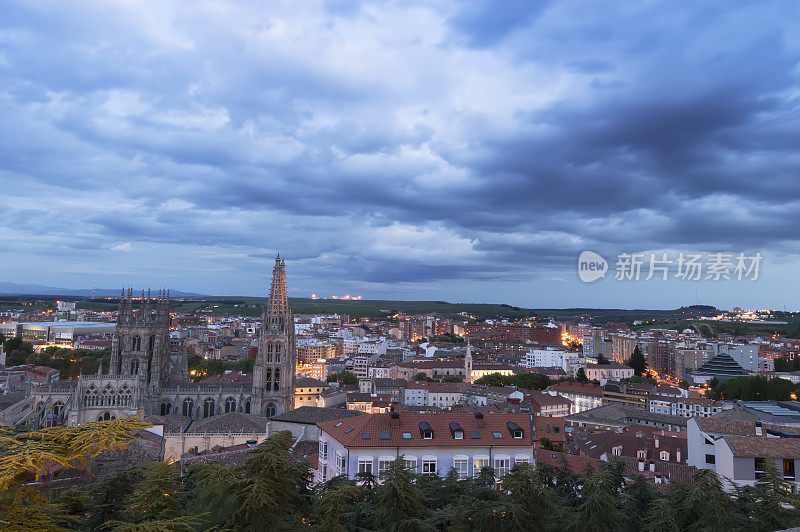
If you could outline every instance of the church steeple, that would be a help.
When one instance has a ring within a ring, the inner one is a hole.
[[[265,330],[271,333],[279,333],[285,331],[289,316],[289,309],[286,282],[285,261],[281,260],[279,253],[275,260],[269,297],[264,316],[264,324]]]
[[[293,409],[296,356],[293,318],[288,302],[286,280],[285,261],[277,255],[274,264],[269,298],[263,312],[259,349],[254,366],[253,397],[255,413],[269,417]]]

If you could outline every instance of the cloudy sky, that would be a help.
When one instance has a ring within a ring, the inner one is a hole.
[[[530,307],[582,306],[668,308],[699,302],[724,306],[800,308],[800,143],[799,114],[800,4],[794,1],[623,2],[506,0],[495,2],[402,1],[394,2],[319,1],[219,2],[115,1],[82,2],[7,0],[0,9],[0,281],[70,287],[150,286],[213,294],[263,294],[275,252],[286,256],[291,296],[359,294],[363,297],[503,302]],[[614,280],[618,253],[762,253],[758,280]],[[582,250],[594,250],[610,261],[607,277],[590,284],[578,281],[576,259]]]

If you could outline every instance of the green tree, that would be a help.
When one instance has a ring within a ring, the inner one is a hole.
[[[523,463],[517,465],[503,478],[502,489],[508,492],[510,499],[508,509],[504,516],[508,526],[505,530],[521,530],[535,532],[546,530],[555,514],[555,509],[552,495],[542,482],[538,473],[531,464]]]
[[[392,531],[417,530],[426,528],[425,520],[431,512],[426,506],[426,501],[419,490],[413,484],[414,476],[405,466],[402,455],[390,463],[385,475],[383,484],[378,487],[375,493],[376,529]]]
[[[233,511],[233,502],[232,493],[237,477],[237,472],[233,469],[222,464],[210,462],[195,465],[190,468],[184,480],[186,488],[186,508],[189,514],[203,517],[206,525],[212,529],[221,528],[230,517]]]
[[[788,529],[800,526],[800,500],[791,493],[791,486],[784,479],[774,463],[771,459],[765,459],[764,464],[764,475],[756,481],[754,499],[751,505],[751,512],[757,529],[767,531]]]
[[[615,488],[616,481],[609,471],[603,470],[585,478],[583,484],[583,499],[566,524],[566,529],[580,532],[601,530],[608,531],[617,530],[622,527],[625,517],[620,507]]]
[[[476,380],[474,384],[478,384],[488,386],[502,387],[508,385],[509,379],[508,379],[499,373],[491,373],[493,374],[486,375]]]
[[[610,362],[602,353],[597,355],[597,364],[600,365],[606,365],[610,364]]]
[[[254,450],[253,455],[242,468],[240,475],[233,487],[233,501],[234,511],[227,525],[235,530],[250,531],[277,530],[299,528],[302,516],[311,502],[308,486],[310,480],[309,465],[305,462],[295,462],[288,454],[293,441],[290,431],[281,431],[272,436]]]
[[[176,471],[173,465],[163,462],[159,462],[149,467],[145,473],[145,477],[136,488],[132,496],[128,501],[122,514],[126,521],[133,523],[175,518],[182,514],[182,505],[180,499],[180,484],[176,476]]]
[[[642,376],[647,370],[647,363],[645,358],[639,346],[636,345],[632,355],[626,364],[634,369],[634,374],[638,376]]]
[[[327,532],[346,532],[353,529],[355,524],[353,520],[357,503],[364,499],[366,493],[351,483],[341,483],[339,486],[323,490],[315,505],[315,513],[320,517],[314,528]]]
[[[585,369],[581,367],[582,368],[579,368],[576,374],[576,378],[578,382],[584,383],[588,382],[588,378],[586,375]]]
[[[90,423],[76,427],[54,427],[42,430],[17,433],[12,428],[0,427],[0,524],[9,529],[53,529],[63,516],[45,499],[33,489],[23,484],[35,474],[56,463],[66,469],[87,467],[91,459],[104,452],[127,448],[135,437],[132,431],[152,426],[137,419],[124,418],[119,420]]]
[[[644,532],[679,532],[680,530],[675,509],[671,501],[663,496],[654,500],[649,508],[646,512],[641,530]]]
[[[692,475],[692,485],[684,489],[676,490],[674,495],[676,499],[675,503],[680,527],[684,529],[716,531],[725,531],[730,529],[735,514],[733,502],[723,488],[719,477],[712,470],[700,469]]]
[[[456,383],[463,382],[464,377],[460,375],[447,375],[442,378],[442,382],[445,383]]]
[[[347,371],[343,371],[339,373],[334,373],[329,375],[326,380],[328,382],[338,382],[343,385],[358,385],[358,379],[356,375]]]
[[[224,373],[224,362],[220,359],[208,359],[205,364],[207,375],[216,375]]]

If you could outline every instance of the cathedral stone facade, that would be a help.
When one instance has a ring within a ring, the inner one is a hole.
[[[269,299],[262,315],[260,342],[254,369],[252,388],[241,385],[206,385],[188,381],[185,353],[172,351],[170,344],[169,292],[161,291],[154,297],[148,292],[135,299],[131,290],[122,294],[108,375],[102,373],[102,366],[96,375],[86,375],[32,388],[31,417],[36,426],[49,426],[61,424],[80,425],[88,422],[140,415],[165,415],[176,414],[196,419],[237,411],[265,416],[273,416],[293,409],[296,357],[293,316],[289,309],[286,285],[285,262],[278,257],[275,262]]]

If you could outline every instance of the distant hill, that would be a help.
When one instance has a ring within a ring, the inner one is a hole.
[[[121,292],[121,288],[115,289],[108,289],[98,288],[94,292],[90,289],[71,289],[32,284],[23,284],[8,282],[0,282],[0,295],[44,295],[80,297],[90,297],[94,295],[98,297],[115,297],[119,296]],[[182,297],[199,296],[202,294],[187,293],[171,289],[170,294],[176,297]]]

